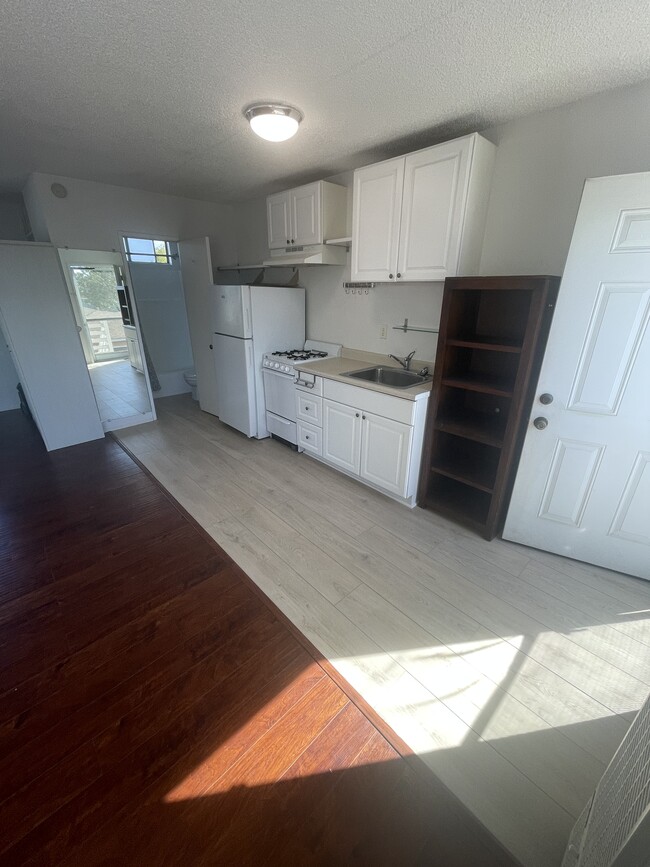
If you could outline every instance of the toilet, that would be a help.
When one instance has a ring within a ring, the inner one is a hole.
[[[197,377],[196,372],[193,368],[184,372],[183,375],[185,382],[190,386],[192,395],[192,399],[196,401],[198,400],[197,391]]]

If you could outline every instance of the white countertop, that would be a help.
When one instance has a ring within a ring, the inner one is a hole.
[[[385,385],[352,378],[341,375],[348,372],[379,365],[401,369],[399,365],[391,359],[377,361],[377,355],[369,353],[368,360],[360,357],[351,358],[344,355],[321,360],[295,364],[296,369],[350,385],[368,389],[411,401],[428,398],[432,385],[431,381],[405,388],[396,388]],[[417,371],[425,365],[429,366],[430,374],[433,370],[431,363],[414,361],[411,366],[411,370]],[[361,356],[361,352],[356,352],[357,356]]]

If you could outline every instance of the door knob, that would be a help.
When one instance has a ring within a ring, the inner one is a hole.
[[[539,398],[540,402],[544,405],[547,405],[553,402],[553,395],[549,393],[543,393]]]
[[[534,426],[539,430],[543,430],[547,427],[548,423],[547,419],[543,417],[536,417],[533,422]]]

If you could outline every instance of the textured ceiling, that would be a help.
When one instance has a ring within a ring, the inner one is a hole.
[[[230,0],[229,4],[208,0],[3,0],[0,30],[0,189],[17,190],[33,170],[218,201],[246,200],[292,184],[321,177],[438,140],[650,77],[650,9],[647,0],[448,0],[361,0],[357,3],[340,0]],[[306,117],[297,136],[285,144],[266,143],[252,134],[240,112],[250,101],[280,99],[301,107]]]

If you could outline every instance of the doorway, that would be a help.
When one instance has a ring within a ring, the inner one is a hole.
[[[115,430],[152,420],[155,416],[145,353],[135,307],[126,278],[126,267],[120,254],[101,251],[60,250],[59,252],[91,381],[104,430]]]

